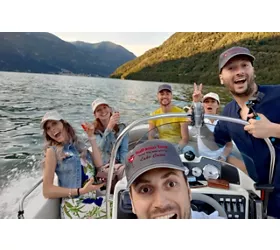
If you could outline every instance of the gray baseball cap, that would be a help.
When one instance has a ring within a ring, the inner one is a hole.
[[[163,90],[168,90],[168,91],[172,92],[172,87],[170,85],[166,84],[163,84],[159,86],[158,89],[158,93]]]
[[[255,57],[251,54],[250,50],[244,47],[233,47],[228,49],[221,54],[219,58],[219,72],[221,72],[222,68],[226,65],[228,61],[234,57],[241,55],[244,55],[249,57],[252,63],[255,59]]]
[[[170,143],[163,140],[155,139],[153,140],[149,140],[143,143],[138,145],[132,150],[128,154],[126,158],[125,167],[125,172],[127,180],[127,187],[129,188],[134,181],[141,175],[146,172],[153,169],[160,168],[169,168],[171,169],[180,170],[184,172],[186,168],[184,166],[174,146]]]

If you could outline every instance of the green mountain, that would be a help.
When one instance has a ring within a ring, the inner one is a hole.
[[[31,32],[10,33],[0,32],[0,71],[7,71],[29,72],[40,73],[67,73],[91,75],[108,76],[118,67],[124,63],[135,58],[136,56],[121,46],[108,42],[103,42],[95,44],[90,44],[81,42],[71,43],[64,41],[54,35],[49,33]],[[109,54],[114,55],[113,58],[109,58]]]
[[[90,53],[94,55],[98,61],[105,65],[114,65],[115,69],[114,70],[116,69],[116,65],[120,66],[125,63],[137,57],[132,53],[123,47],[121,46],[108,41],[93,44],[91,43],[87,43],[80,41],[79,41],[71,43],[73,44],[78,48],[83,51],[87,53]]]
[[[148,51],[143,55],[133,60],[126,63],[117,69],[110,77],[115,78],[164,82],[185,83],[201,82],[208,85],[219,85],[218,72],[218,56],[226,49],[232,46],[244,46],[250,49],[252,53],[256,58],[254,66],[256,71],[257,82],[268,84],[280,84],[280,72],[279,68],[280,60],[280,32],[270,33],[272,32],[210,32],[180,32],[174,34],[160,46]]]

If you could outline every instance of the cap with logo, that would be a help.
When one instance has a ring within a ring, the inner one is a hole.
[[[221,54],[219,58],[219,72],[221,72],[221,71],[225,65],[226,65],[228,61],[234,57],[242,55],[248,56],[252,63],[255,59],[255,57],[251,54],[250,50],[244,47],[233,47],[228,49]]]
[[[160,168],[168,168],[182,171],[184,172],[186,168],[183,164],[174,146],[169,142],[157,139],[149,140],[143,143],[138,145],[132,150],[128,154],[126,158],[125,168],[125,172],[127,180],[127,186],[130,187],[133,182],[140,176],[146,172],[153,169]]]

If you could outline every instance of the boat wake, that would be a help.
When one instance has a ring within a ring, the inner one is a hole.
[[[20,200],[23,196],[42,176],[42,171],[39,167],[39,161],[33,161],[28,164],[33,164],[32,169],[28,168],[27,170],[21,170],[17,168],[12,169],[9,174],[6,181],[2,185],[0,189],[0,219],[13,219],[17,218],[18,209]],[[25,201],[25,205],[26,204],[40,193],[39,189],[33,192]]]

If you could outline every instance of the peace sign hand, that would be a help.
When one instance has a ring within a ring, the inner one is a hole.
[[[203,96],[202,93],[202,88],[203,86],[201,82],[199,86],[195,83],[194,84],[194,91],[192,96],[193,100],[193,102],[200,102]]]

